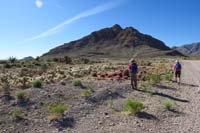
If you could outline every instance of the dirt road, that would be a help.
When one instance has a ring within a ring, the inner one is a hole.
[[[160,124],[160,127],[163,127],[158,131],[161,132],[169,132],[192,133],[196,133],[200,132],[200,93],[198,89],[200,84],[200,61],[182,61],[181,63],[183,68],[182,72],[181,85],[177,86],[179,91],[176,92],[181,96],[179,97],[181,97],[188,100],[190,102],[186,103],[179,103],[179,108],[183,109],[181,110],[182,116],[180,117],[172,118],[168,120],[170,121],[166,121]],[[164,131],[163,129],[164,127]]]

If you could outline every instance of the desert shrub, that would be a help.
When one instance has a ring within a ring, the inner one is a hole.
[[[111,96],[107,102],[107,105],[110,109],[114,109],[114,104],[112,99]]]
[[[20,77],[27,76],[31,75],[30,74],[30,70],[27,68],[21,68],[19,74]]]
[[[146,89],[146,85],[141,83],[139,85],[139,89],[143,90]]]
[[[21,68],[22,67],[20,63],[18,63],[14,65],[18,68]]]
[[[81,95],[81,97],[87,98],[91,97],[91,96],[94,91],[93,89],[89,88],[84,90],[83,90],[80,95]]]
[[[37,88],[41,88],[43,83],[41,80],[37,79],[35,80],[33,80],[32,83],[33,87]]]
[[[9,111],[9,115],[10,115],[15,119],[19,119],[23,118],[24,113],[22,109],[18,108],[13,108],[15,109],[10,112]]]
[[[58,58],[54,57],[53,60],[54,62],[58,62],[60,60]]]
[[[16,95],[17,99],[21,100],[25,99],[25,97],[27,93],[25,91],[21,90],[17,91],[16,90]]]
[[[0,64],[6,64],[7,62],[7,60],[0,60]]]
[[[36,61],[40,61],[40,57],[38,55],[35,59]]]
[[[17,58],[15,57],[9,57],[8,61],[12,63],[15,63],[17,60]]]
[[[133,100],[127,100],[125,106],[125,112],[128,114],[136,114],[140,112],[144,107],[143,103],[139,101]]]
[[[88,59],[86,58],[76,58],[78,59],[74,59],[73,62],[73,63],[78,64],[87,64],[92,62]]]
[[[63,116],[65,111],[66,109],[67,111],[67,106],[66,106],[62,104],[54,104],[49,107],[49,112],[50,114],[48,118],[50,118],[48,119],[52,121],[53,120],[57,120]]]
[[[6,69],[12,68],[12,65],[7,62],[4,64],[3,63],[3,68],[8,68]]]
[[[165,100],[163,103],[163,104],[167,110],[171,110],[176,104],[174,101],[170,100]]]
[[[169,81],[171,81],[173,77],[173,72],[171,70],[170,72],[166,73],[168,74],[162,75],[161,79],[162,77],[162,80]]]
[[[91,61],[89,59],[85,58],[81,58],[81,59],[83,63],[83,64],[87,64]]]
[[[0,78],[1,91],[2,90],[4,94],[4,95],[8,95],[9,97],[10,93],[10,81],[7,79],[9,79],[8,76],[4,76]]]
[[[82,84],[83,83],[79,80],[73,80],[73,85],[76,86],[81,86]]]
[[[64,60],[66,64],[71,64],[72,62],[72,58],[68,56],[64,56]]]
[[[23,77],[19,80],[21,84],[21,88],[23,89],[27,89],[26,88],[30,87],[30,82],[28,77]]]
[[[148,76],[150,77],[149,78],[152,84],[156,84],[160,82],[161,80],[161,76],[156,74],[152,74]]]

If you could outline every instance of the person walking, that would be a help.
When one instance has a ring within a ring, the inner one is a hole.
[[[176,61],[173,68],[175,76],[175,83],[176,81],[179,85],[180,83],[181,71],[182,67],[179,61],[180,60],[176,60]]]
[[[137,89],[137,77],[138,67],[136,61],[133,59],[132,58],[129,62],[129,65],[128,65],[130,73],[131,83],[132,89]]]

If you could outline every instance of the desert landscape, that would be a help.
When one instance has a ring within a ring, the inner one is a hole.
[[[28,61],[18,61],[11,57],[9,62],[1,62],[3,68],[1,70],[1,81],[0,122],[1,132],[29,132],[33,133],[52,132],[139,132],[195,132],[199,130],[197,115],[199,97],[198,82],[199,76],[196,72],[199,68],[199,61],[182,60],[184,72],[181,80],[181,84],[177,84],[174,80],[172,68],[174,63],[174,59],[167,58],[141,59],[136,60],[139,66],[138,79],[139,84],[137,90],[133,90],[130,85],[129,74],[127,71],[128,60],[116,59],[114,60],[102,59],[95,62],[88,59],[87,62],[83,59],[75,60],[71,59],[70,62],[57,62],[49,60],[46,62],[40,59]],[[10,68],[5,68],[9,64]]]
[[[200,21],[199,12],[199,2],[192,0],[190,2],[185,0],[152,1],[146,0],[108,0],[95,1],[89,0],[80,1],[74,0],[34,0],[8,1],[1,1],[0,8],[0,16],[1,16],[0,27],[0,133],[196,133],[200,132],[200,66],[200,46],[198,29]],[[180,82],[176,78],[180,76]]]

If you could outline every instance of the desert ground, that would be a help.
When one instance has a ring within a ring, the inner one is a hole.
[[[4,68],[2,66],[1,73],[0,110],[0,133],[62,133],[66,132],[73,133],[119,133],[123,132],[130,133],[155,133],[188,132],[193,133],[200,131],[200,119],[199,115],[200,105],[199,103],[200,99],[199,78],[200,80],[200,61],[186,60],[181,60],[182,68],[181,83],[177,84],[174,80],[172,69],[175,59],[138,59],[139,70],[138,77],[138,89],[134,91],[131,87],[129,78],[126,72],[128,61],[115,60],[113,61],[107,60],[89,63],[77,63],[73,64],[57,63],[50,63],[46,66],[40,64],[41,62],[33,61],[34,67],[27,67],[26,63],[22,63],[24,67],[16,67],[19,65],[14,65],[14,67]],[[131,100],[141,104],[131,106],[127,103]]]

